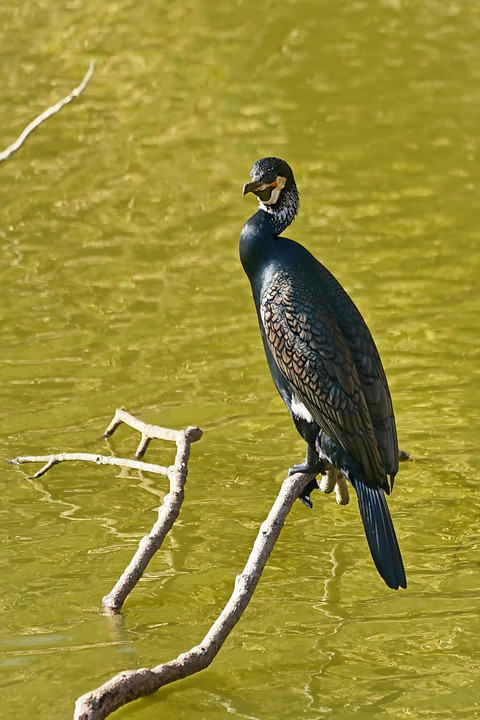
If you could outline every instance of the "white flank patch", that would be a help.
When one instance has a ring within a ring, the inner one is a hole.
[[[291,404],[292,409],[292,413],[298,418],[306,420],[308,422],[314,422],[313,418],[308,410],[302,402],[293,394]]]

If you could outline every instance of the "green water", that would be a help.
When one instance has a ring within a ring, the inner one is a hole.
[[[4,461],[1,474],[0,716],[17,720],[71,718],[75,698],[125,668],[154,666],[197,644],[222,608],[289,465],[303,458],[304,449],[269,378],[247,281],[238,261],[238,235],[255,202],[240,193],[256,158],[278,153],[293,165],[301,195],[301,214],[288,234],[306,244],[338,277],[365,314],[380,349],[393,393],[401,446],[415,459],[401,468],[390,504],[408,574],[409,590],[392,593],[379,579],[369,556],[355,501],[343,509],[317,492],[314,511],[295,505],[245,616],[209,670],[117,712],[118,718],[305,720],[381,718],[455,720],[480,717],[480,608],[479,294],[480,6],[477,2],[304,0],[219,3],[203,0],[154,3],[24,0],[0,6],[0,147],[7,147],[36,114],[68,93],[80,80],[94,56],[99,67],[83,96],[35,132],[18,154],[0,166],[1,457],[66,450],[132,453],[135,435],[121,428],[108,447],[97,439],[119,405],[149,421],[176,428],[198,423],[206,434],[193,448],[186,502],[176,527],[125,606],[122,623],[112,624],[99,607],[153,521],[166,486],[162,479],[84,465],[62,465],[35,482]],[[159,443],[146,459],[170,463],[174,450]]]

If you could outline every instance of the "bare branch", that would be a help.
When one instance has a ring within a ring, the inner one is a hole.
[[[82,93],[89,81],[94,71],[96,65],[96,61],[92,60],[88,70],[81,83],[67,96],[62,99],[54,105],[50,107],[33,120],[23,131],[16,141],[0,153],[0,162],[10,158],[24,143],[28,137],[37,127],[54,114],[60,111],[66,105],[78,97]]]
[[[135,456],[137,460],[143,456],[151,439],[161,439],[178,443],[184,431],[177,431],[155,425],[145,423],[129,413],[122,408],[116,410],[114,417],[104,433],[104,437],[110,437],[123,422],[141,433],[142,438],[136,452]],[[201,437],[202,432],[197,428],[191,427],[187,429],[189,433],[190,441],[193,442]],[[195,431],[200,434],[194,440]]]
[[[213,661],[229,634],[241,617],[251,598],[290,509],[308,482],[312,479],[311,475],[297,473],[285,480],[266,520],[261,526],[252,550],[243,571],[236,579],[233,592],[224,609],[199,645],[180,655],[176,659],[148,670],[144,668],[120,673],[95,690],[78,698],[75,705],[74,720],[102,720],[116,710],[129,702],[152,693],[168,684],[203,670]]]
[[[124,458],[119,458],[87,453],[61,453],[44,456],[22,456],[9,460],[10,463],[15,464],[36,463],[41,462],[46,464],[32,476],[35,479],[40,477],[46,473],[49,469],[62,462],[80,461],[87,462],[92,462],[101,465],[107,465],[131,468],[131,469],[142,470],[164,475],[168,475],[168,467]]]
[[[128,595],[139,580],[151,559],[161,546],[166,536],[177,518],[184,499],[184,487],[187,477],[187,469],[191,443],[201,438],[201,430],[196,427],[189,427],[185,431],[177,432],[177,451],[174,465],[168,468],[168,476],[170,483],[170,489],[158,513],[158,518],[149,534],[140,541],[138,549],[124,572],[114,587],[102,600],[102,604],[105,610],[110,613],[118,613]],[[176,432],[153,426],[148,426],[150,432],[164,431],[168,433]],[[146,430],[142,429],[142,437],[146,436]],[[159,433],[155,437],[160,437]]]
[[[58,463],[69,461],[80,461],[93,462],[99,465],[111,465],[146,471],[168,476],[170,488],[158,513],[158,518],[149,534],[140,541],[138,549],[124,572],[111,591],[102,600],[103,609],[109,613],[118,613],[128,595],[140,579],[152,557],[157,552],[178,516],[184,497],[184,487],[187,477],[189,456],[191,443],[199,440],[203,432],[197,427],[189,427],[184,430],[178,431],[147,424],[122,409],[118,409],[103,436],[109,438],[122,423],[127,424],[141,433],[142,437],[136,456],[142,457],[151,438],[162,439],[175,442],[177,446],[174,464],[168,467],[136,460],[85,453],[62,453],[43,456],[22,456],[8,461],[14,464],[45,462],[41,469],[34,474],[32,478],[39,478]]]

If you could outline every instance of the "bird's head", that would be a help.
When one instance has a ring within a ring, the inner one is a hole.
[[[260,202],[266,205],[273,205],[277,203],[283,190],[289,182],[294,182],[292,170],[286,162],[276,157],[267,157],[256,161],[250,173],[252,181],[244,185],[243,190],[243,196],[252,191],[258,198]]]
[[[293,173],[290,167],[284,160],[274,157],[266,157],[255,162],[250,174],[252,180],[243,186],[243,196],[251,192],[257,196],[260,208],[271,215],[275,216],[276,225],[284,227],[280,232],[291,223],[298,210],[299,204],[299,199]]]

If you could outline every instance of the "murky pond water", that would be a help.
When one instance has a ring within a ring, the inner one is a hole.
[[[19,153],[0,167],[1,387],[0,444],[2,457],[62,450],[133,452],[134,434],[121,429],[108,448],[98,438],[118,405],[165,426],[201,425],[206,434],[193,449],[186,501],[177,526],[126,605],[122,625],[111,625],[99,606],[151,523],[166,487],[162,480],[97,467],[63,465],[35,482],[4,462],[2,471],[1,716],[21,720],[36,716],[53,720],[71,716],[74,699],[121,669],[155,665],[198,643],[222,607],[289,465],[303,457],[304,449],[269,379],[247,281],[238,261],[238,235],[255,202],[240,193],[254,159],[271,153],[283,156],[293,166],[301,194],[301,214],[288,234],[304,243],[336,274],[365,314],[380,348],[394,397],[401,445],[414,459],[402,466],[390,504],[407,569],[409,590],[393,593],[376,577],[355,504],[339,509],[332,498],[316,495],[314,511],[295,505],[248,611],[209,670],[118,712],[118,718],[300,718],[474,718],[480,710],[480,607],[479,293],[480,5],[474,2],[326,1],[214,3],[202,0],[140,4],[125,0],[101,6],[89,0],[56,5],[42,0],[4,4],[0,9],[0,55],[3,77],[0,107],[1,147],[6,147],[35,115],[77,85],[94,55],[100,62],[84,96],[36,131]],[[149,450],[150,459],[170,463],[172,448],[160,445]]]

